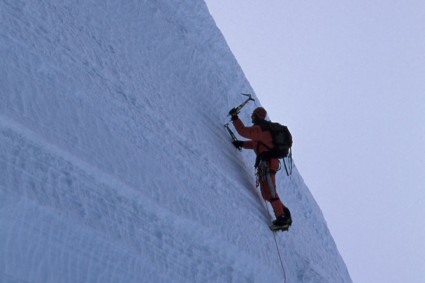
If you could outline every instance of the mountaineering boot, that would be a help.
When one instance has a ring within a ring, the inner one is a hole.
[[[287,219],[284,221],[287,221],[289,226],[292,225],[292,219],[290,210],[286,207],[284,207],[284,217]]]
[[[287,231],[289,227],[290,227],[292,223],[292,219],[290,213],[288,213],[283,216],[277,217],[276,220],[273,221],[270,227],[271,230],[274,231],[282,230],[283,231]]]
[[[292,221],[290,218],[286,217],[278,217],[277,219],[273,221],[271,225],[269,226],[272,231],[279,231],[279,230],[283,231],[287,231],[289,228],[292,222]]]
[[[283,216],[279,217],[271,223],[275,226],[290,226],[292,224],[292,220],[290,216]]]

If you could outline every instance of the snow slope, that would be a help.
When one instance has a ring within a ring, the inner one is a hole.
[[[252,152],[238,152],[232,145],[223,125],[227,121],[226,112],[243,101],[240,92],[253,92],[202,0],[86,1],[65,0],[55,1],[1,0],[0,5],[0,225],[0,282],[352,282],[329,232],[320,210],[296,169],[290,179],[281,171],[278,176],[280,195],[293,212],[294,224],[288,233],[273,234],[266,228],[271,219],[255,186]],[[253,108],[261,104],[246,106],[241,117],[246,122]],[[283,260],[283,270],[279,261],[278,250]]]

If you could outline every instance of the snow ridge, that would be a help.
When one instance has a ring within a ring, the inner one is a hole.
[[[270,217],[254,184],[252,153],[240,153],[233,148],[223,127],[228,109],[240,103],[239,92],[253,92],[202,1],[140,1],[128,3],[116,3],[93,0],[77,3],[71,0],[26,2],[5,0],[0,3],[0,49],[2,60],[0,71],[0,238],[0,282],[171,282],[265,282],[282,282],[283,276],[272,235],[267,227]],[[294,213],[294,225],[289,233],[276,236],[283,255],[288,282],[352,282],[337,250],[320,211],[295,167],[291,179],[280,173],[279,178],[281,194]],[[255,105],[248,105],[241,116],[245,121]]]

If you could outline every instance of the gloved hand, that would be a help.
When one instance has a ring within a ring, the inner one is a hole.
[[[232,143],[237,149],[241,149],[243,145],[243,142],[238,140],[234,141]]]
[[[238,119],[238,114],[236,108],[232,108],[229,112],[229,115],[231,115],[231,120],[234,121]]]
[[[236,115],[238,115],[237,110],[236,108],[232,108],[229,112],[228,114],[231,116]]]

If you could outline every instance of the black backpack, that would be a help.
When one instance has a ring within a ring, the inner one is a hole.
[[[268,160],[272,158],[279,159],[285,159],[287,156],[290,162],[290,166],[289,171],[285,160],[283,160],[283,164],[285,165],[285,169],[288,176],[292,173],[292,154],[291,149],[293,142],[292,136],[287,126],[274,122],[268,121],[264,121],[264,123],[260,125],[263,131],[269,131],[272,137],[273,147],[257,156],[255,166],[256,168],[261,160]],[[264,145],[268,148],[264,143]]]
[[[293,142],[292,136],[287,126],[282,125],[276,122],[266,121],[261,125],[262,131],[268,131],[271,133],[273,145],[273,148],[269,148],[269,151],[263,153],[261,158],[265,159],[276,158],[278,159],[287,157],[289,153],[292,146]]]

